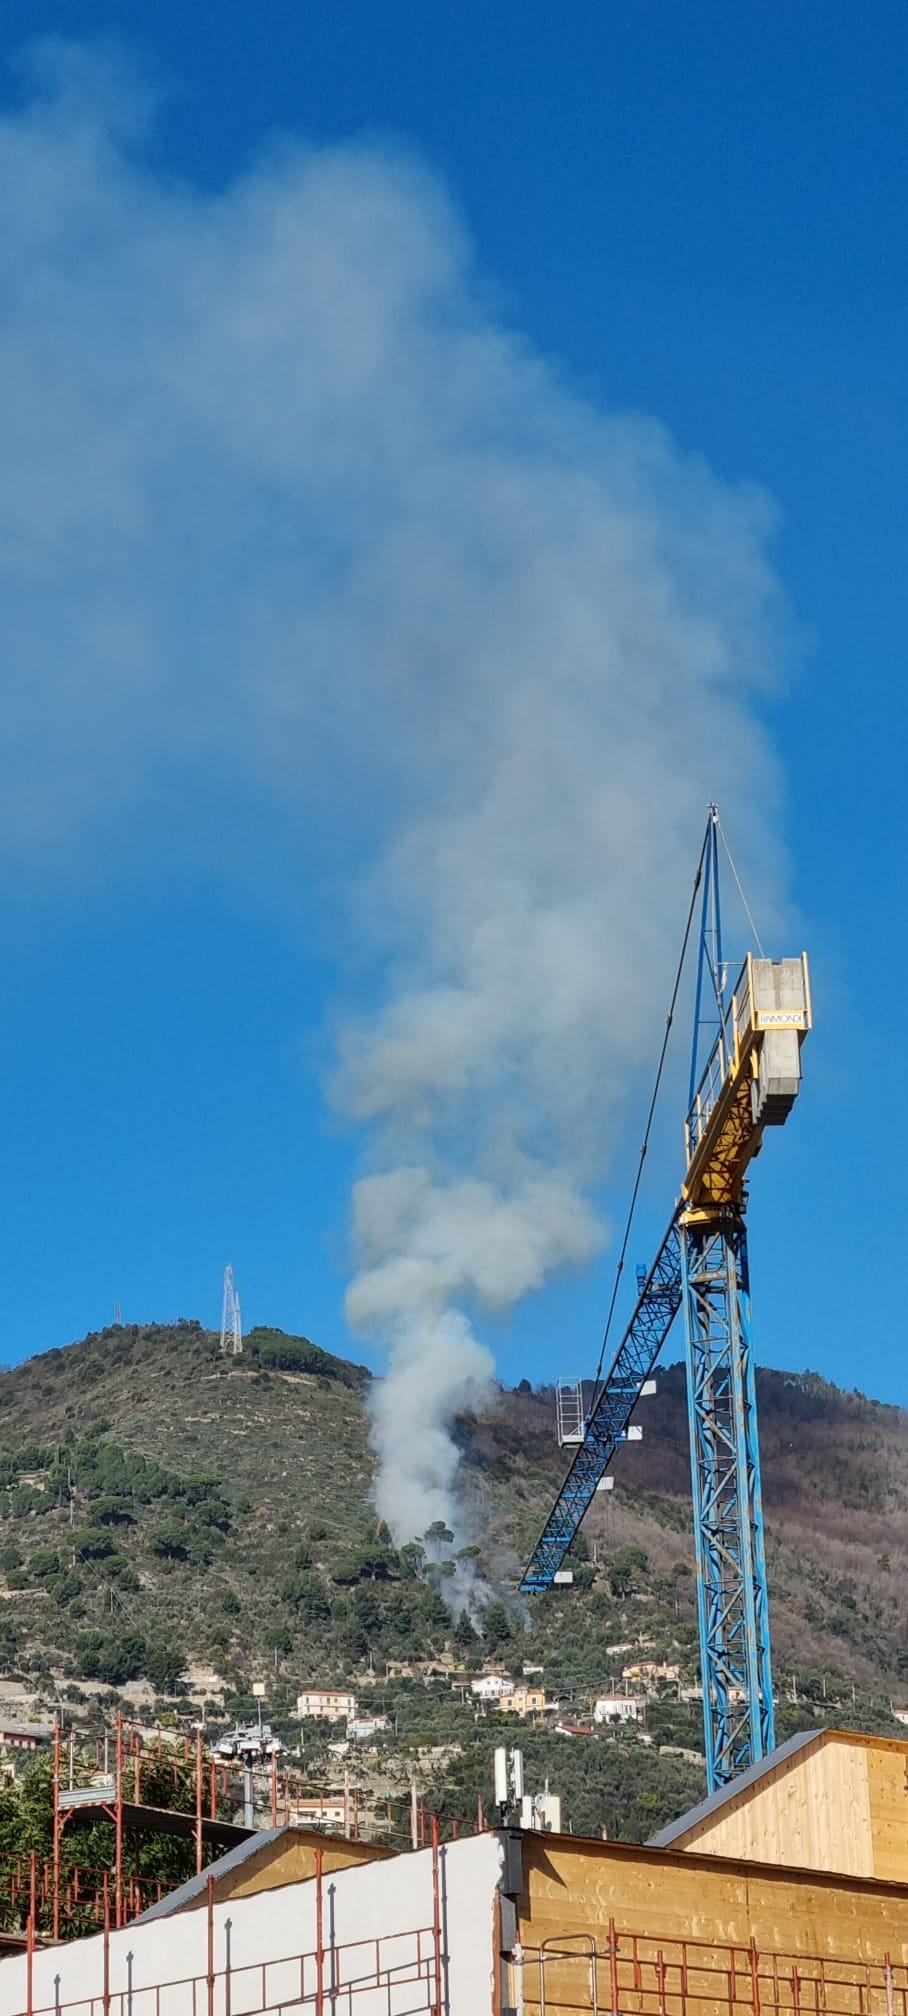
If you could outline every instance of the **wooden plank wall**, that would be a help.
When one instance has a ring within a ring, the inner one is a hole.
[[[684,1838],[685,1849],[763,1862],[861,1875],[875,1874],[866,1752],[862,1746],[820,1742],[794,1755],[697,1825]]]
[[[271,1842],[264,1842],[234,1869],[218,1876],[216,1864],[212,1869],[215,1880],[215,1900],[219,1903],[234,1897],[245,1897],[313,1878],[316,1873],[316,1850],[322,1849],[324,1875],[352,1865],[387,1859],[396,1852],[388,1848],[300,1830],[287,1830]],[[202,1909],[207,1907],[207,1891],[203,1889],[184,1909]]]
[[[589,1934],[602,1955],[608,1950],[610,1920],[616,1924],[621,1952],[630,1956],[629,1939],[636,1933],[650,1957],[637,1993],[629,1956],[622,1964],[620,2009],[644,2016],[704,2016],[704,2011],[721,2008],[727,2016],[744,2016],[754,2005],[748,1971],[748,1950],[753,1940],[761,1954],[760,1971],[773,1970],[772,1955],[787,1957],[787,1976],[757,1992],[762,2016],[799,2009],[802,2015],[875,2016],[886,2011],[883,1970],[887,1953],[900,1968],[908,1968],[908,1885],[882,1886],[871,1881],[807,1875],[704,1856],[555,1837],[524,1836],[524,1891],[518,1903],[518,1940],[531,1956],[548,1942],[575,1941],[578,1952]],[[591,2009],[586,1962],[562,1963],[546,1962],[546,2016]],[[528,1961],[522,1988],[527,2011],[540,2007],[538,1961]],[[694,1959],[702,1967],[701,1994],[681,2004],[681,1968],[693,1969]],[[729,1996],[728,1948],[736,1948],[740,1990]],[[600,2009],[610,2009],[607,1961],[599,1961]],[[838,1986],[828,1992],[816,1982],[820,1961],[834,1970]],[[801,2003],[790,1985],[793,1961],[801,1968],[806,1985]],[[658,1993],[655,1966],[657,1953],[669,1971],[665,1993]],[[894,2007],[904,2016],[906,1973]],[[868,1991],[867,1967],[875,1968],[876,1994]],[[684,1942],[701,1942],[697,1955],[681,1951]]]
[[[788,1759],[690,1829],[675,1845],[699,1853],[706,1852],[774,1864],[908,1881],[908,1744],[826,1731],[815,1742]]]
[[[565,1929],[606,1928],[611,1917],[637,1932],[669,1939],[714,1940],[748,1946],[749,1940],[793,1954],[880,1958],[886,1950],[908,1964],[908,1885],[881,1886],[870,1880],[823,1878],[710,1857],[554,1836],[524,1836],[525,1889],[518,1906],[519,1935],[534,1944]]]
[[[908,1881],[908,1746],[888,1744],[867,1750],[869,1799],[874,1855],[874,1872],[881,1880]]]
[[[350,1866],[393,1858],[395,1851],[383,1846],[349,1841],[341,1837],[298,1835],[292,1830],[275,1841],[271,1860],[245,1872],[241,1864],[236,1873],[236,1880],[224,1894],[242,1897],[313,1878],[316,1873],[316,1848],[322,1847],[324,1875]]]

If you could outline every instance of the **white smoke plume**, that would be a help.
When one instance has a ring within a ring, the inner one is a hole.
[[[450,202],[424,167],[371,145],[310,150],[282,141],[228,189],[204,193],[161,176],[144,152],[148,102],[111,62],[54,44],[33,57],[31,97],[0,125],[0,556],[5,736],[0,758],[0,871],[100,873],[153,849],[165,875],[199,866],[243,876],[292,909],[297,882],[317,889],[322,931],[343,977],[335,1100],[367,1134],[367,1172],[353,1194],[357,1272],[347,1300],[351,1325],[391,1352],[374,1411],[379,1507],[400,1542],[442,1517],[460,1534],[452,1421],[488,1387],[492,1362],[477,1330],[559,1268],[584,1264],[602,1239],[595,1187],[621,1135],[627,1091],[653,1056],[706,800],[722,797],[745,858],[773,888],[775,780],[759,718],[779,654],[777,598],[765,551],[772,513],[758,492],[719,481],[646,418],[603,413],[494,315]],[[266,866],[278,854],[287,867],[274,893]]]
[[[353,1326],[389,1340],[393,1355],[390,1375],[378,1386],[372,1411],[381,1463],[377,1488],[378,1511],[400,1539],[423,1535],[433,1522],[457,1520],[454,1489],[458,1455],[449,1431],[454,1415],[483,1401],[494,1369],[491,1355],[476,1338],[461,1306],[465,1296],[493,1309],[505,1307],[540,1285],[553,1266],[587,1259],[599,1243],[596,1219],[568,1179],[556,1173],[525,1176],[506,1196],[489,1182],[465,1178],[437,1185],[425,1168],[404,1166],[360,1181],[354,1193],[354,1232],[363,1267],[347,1296],[348,1315]]]

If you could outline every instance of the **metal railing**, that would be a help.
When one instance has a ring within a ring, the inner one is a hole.
[[[750,961],[746,960],[738,976],[723,1018],[721,1038],[717,1032],[686,1120],[687,1155],[690,1160],[705,1131],[728,1077],[731,1065],[736,1061],[744,1039],[751,1027],[752,1016],[750,974]]]
[[[788,1953],[759,1946],[676,1939],[618,1931],[612,1919],[606,1932],[577,1932],[548,1938],[538,1947],[518,1946],[505,1956],[511,2004],[519,2016],[538,2010],[540,2016],[908,2016],[908,1966],[884,1953],[875,1960]]]
[[[392,2008],[402,2016],[431,2016],[442,2007],[433,1927],[351,1942],[231,1968],[209,1968],[207,1972],[150,1983],[111,1986],[109,1946],[105,1942],[97,1991],[47,2003],[26,2002],[18,2016],[114,2016],[263,2016],[293,2008],[319,2016],[352,2016],[368,1994],[382,1998],[374,2003],[376,2010]],[[398,1991],[412,1989],[405,2003]]]
[[[316,1848],[314,1886],[316,1947],[288,1956],[235,1966],[216,1967],[215,1875],[209,1874],[206,1884],[207,1966],[202,1974],[141,1984],[133,1979],[133,1955],[127,1957],[127,1982],[112,1988],[110,1893],[105,1878],[104,1925],[98,1957],[98,1987],[66,1999],[66,1957],[72,1956],[73,1971],[82,1971],[86,1947],[75,1945],[53,1949],[57,1967],[54,2000],[49,2004],[36,2001],[34,1987],[36,1943],[34,1911],[29,1916],[25,1962],[25,1996],[22,2008],[7,2016],[113,2016],[269,2016],[269,2012],[301,2009],[317,2016],[397,2016],[443,2016],[446,1957],[443,1929],[440,1844],[437,1817],[431,1816],[432,1925],[343,1943],[325,1934],[325,1877],[323,1848]]]
[[[90,1864],[68,1863],[57,1868],[53,1858],[40,1858],[28,1852],[0,1852],[0,1911],[5,1931],[26,1933],[29,1916],[33,1916],[35,1936],[54,1931],[64,1938],[100,1931],[104,1921],[105,1871]],[[159,1900],[170,1886],[161,1878],[128,1874],[123,1877],[124,1918],[132,1918]]]

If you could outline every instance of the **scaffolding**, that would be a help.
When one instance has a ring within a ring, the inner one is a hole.
[[[314,1880],[316,1943],[311,1949],[242,1966],[216,1965],[215,1876],[207,1877],[207,1966],[204,1973],[115,1990],[111,1985],[111,1907],[106,1886],[96,1994],[87,2003],[84,1989],[70,2002],[65,1997],[65,1962],[61,1963],[52,2004],[35,2004],[33,1962],[36,1949],[33,1915],[29,1919],[26,1943],[26,1991],[24,2016],[67,2016],[67,2012],[103,2011],[103,2016],[159,2016],[163,2008],[186,2006],[200,2016],[239,2007],[246,2016],[263,2016],[297,2006],[310,2011],[312,2016],[355,2016],[357,2002],[368,1995],[373,2009],[379,1996],[382,2008],[407,2009],[408,2016],[443,2016],[446,1957],[443,1924],[439,1828],[434,1821],[431,1830],[433,1923],[405,1931],[339,1943],[333,1933],[330,1887],[325,1884],[324,1849],[317,1849]],[[405,2006],[398,1991],[407,1992]]]
[[[357,1842],[372,1839],[389,1843],[396,1833],[400,1846],[428,1847],[433,1839],[454,1841],[464,1833],[486,1831],[482,1800],[477,1801],[475,1819],[429,1810],[417,1794],[405,1819],[392,1817],[390,1801],[381,1815],[364,1813],[362,1787],[348,1777],[336,1791],[314,1787],[298,1772],[280,1768],[276,1752],[255,1775],[258,1824],[240,1824],[224,1815],[253,1805],[248,1771],[222,1760],[205,1747],[201,1728],[192,1737],[159,1730],[143,1735],[119,1713],[116,1722],[112,1773],[104,1770],[109,1740],[95,1742],[95,1769],[89,1784],[74,1785],[74,1739],[65,1744],[60,1723],[55,1724],[53,1743],[53,1827],[51,1856],[0,1851],[0,1908],[8,1947],[31,1931],[35,1943],[83,1937],[101,1930],[108,1910],[113,1930],[124,1927],[184,1879],[166,1881],[140,1871],[138,1848],[143,1839],[168,1836],[194,1845],[195,1873],[200,1874],[211,1860],[254,1836],[262,1826],[309,1828]],[[106,1822],[112,1831],[107,1866],[63,1855],[68,1833]],[[147,1803],[149,1784],[160,1786],[161,1766],[172,1769],[174,1789],[191,1784],[191,1808]]]
[[[41,1897],[54,1939],[94,1928],[110,1905],[115,1928],[121,1928],[153,1899],[138,1870],[126,1872],[125,1843],[150,1835],[166,1835],[194,1842],[197,1874],[203,1870],[207,1850],[220,1854],[247,1839],[251,1830],[219,1817],[218,1807],[228,1788],[227,1771],[205,1756],[201,1729],[196,1731],[194,1744],[183,1738],[183,1766],[194,1763],[194,1811],[148,1805],[142,1800],[144,1748],[135,1728],[127,1734],[122,1715],[116,1716],[115,1765],[113,1775],[85,1786],[62,1786],[62,1733],[59,1721],[55,1723],[53,1749],[53,1846],[48,1894],[46,1870],[43,1874]],[[62,1859],[64,1829],[92,1824],[107,1820],[113,1828],[113,1871],[63,1870]],[[162,1734],[158,1731],[155,1762],[160,1763],[164,1755]],[[179,1755],[171,1755],[175,1788],[179,1781]],[[30,1915],[35,1930],[38,1921],[34,1898]]]
[[[674,1933],[619,1928],[614,1919],[587,1930],[549,1936],[537,1946],[500,1947],[501,1907],[495,1912],[500,1967],[487,2009],[521,2016],[908,2016],[908,1966],[885,1953],[873,1958],[793,1953],[755,1943],[679,1939]],[[96,1987],[67,1998],[65,1957],[61,1956],[52,2003],[35,2001],[33,1963],[37,1942],[29,1924],[23,2016],[160,2016],[160,2011],[186,2009],[198,2016],[242,2009],[243,2016],[274,2016],[293,2007],[312,2016],[355,2016],[358,2009],[406,2010],[407,2016],[444,2016],[448,2005],[447,1972],[457,1953],[449,1950],[443,1907],[438,1828],[432,1830],[432,1923],[348,1942],[337,1941],[332,1925],[330,1881],[326,1881],[323,1850],[316,1851],[315,1885],[315,1945],[248,1964],[231,1965],[225,1927],[219,1927],[215,1915],[215,1876],[206,1879],[207,1934],[205,1971],[114,1988],[111,1978],[111,1903],[107,1899],[102,1935],[98,1943]],[[218,1950],[219,1929],[226,1934],[223,1955]]]

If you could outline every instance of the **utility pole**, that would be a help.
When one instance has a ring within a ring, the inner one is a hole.
[[[228,1263],[224,1273],[220,1347],[222,1354],[235,1356],[242,1355],[243,1345],[240,1299],[235,1287],[232,1265]]]

